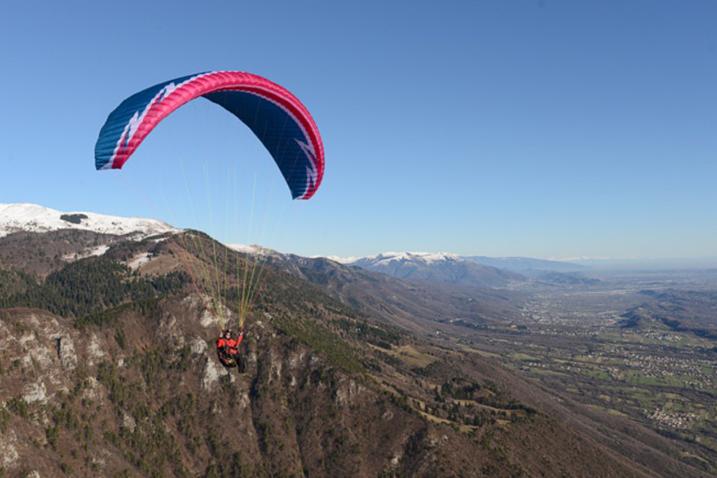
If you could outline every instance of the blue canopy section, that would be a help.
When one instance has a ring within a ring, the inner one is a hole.
[[[286,181],[294,199],[302,196],[315,180],[316,169],[302,145],[307,146],[311,142],[296,120],[285,109],[273,102],[257,94],[249,92],[231,90],[206,94],[202,96],[221,106],[245,123],[260,140],[274,159]]]
[[[139,118],[150,105],[153,99],[159,95],[163,90],[168,91],[168,85],[178,85],[194,77],[201,75],[201,73],[178,78],[155,85],[133,95],[124,100],[109,116],[102,128],[95,146],[95,162],[96,169],[106,169],[112,167],[111,161],[114,159],[115,151],[122,136],[126,131],[129,124],[136,114]],[[128,141],[130,137],[125,137],[124,142]],[[159,99],[164,96],[160,94]]]

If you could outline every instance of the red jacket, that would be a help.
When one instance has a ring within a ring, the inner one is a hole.
[[[230,355],[238,354],[238,348],[243,338],[243,331],[237,339],[227,339],[223,337],[225,336],[220,336],[217,341],[217,349],[221,351],[227,351]]]

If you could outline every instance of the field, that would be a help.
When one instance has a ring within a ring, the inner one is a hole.
[[[717,292],[717,272],[673,273],[603,274],[598,285],[569,288],[533,283],[523,291],[529,296],[523,309],[523,320],[504,324],[485,325],[454,335],[464,352],[493,356],[514,370],[542,382],[554,390],[595,408],[645,424],[668,437],[699,444],[712,461],[717,457]],[[685,457],[699,462],[703,457]]]

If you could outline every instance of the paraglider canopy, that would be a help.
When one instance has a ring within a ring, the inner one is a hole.
[[[214,71],[185,76],[158,84],[135,94],[123,101],[109,116],[101,131],[95,147],[95,163],[97,169],[120,169],[159,122],[185,103],[201,96],[221,106],[245,123],[264,145],[278,166],[289,188],[294,199],[310,199],[321,184],[324,170],[324,153],[322,141],[315,123],[307,110],[299,100],[286,89],[262,77],[248,73],[232,71]]]

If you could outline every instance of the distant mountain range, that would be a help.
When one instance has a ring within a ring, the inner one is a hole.
[[[502,287],[514,280],[524,280],[520,276],[504,272],[509,271],[527,275],[532,271],[566,272],[584,270],[588,268],[572,263],[518,257],[494,258],[482,256],[470,256],[464,257],[448,253],[402,252],[388,252],[374,256],[346,259],[331,256],[327,258],[340,263],[386,274],[397,279],[425,280],[467,285],[478,285],[492,287]],[[13,204],[0,203],[0,237],[19,232],[48,232],[62,230],[80,230],[118,236],[133,235],[136,239],[176,231],[171,225],[154,219],[128,218],[88,212],[63,212],[37,205],[25,203]],[[236,250],[253,254],[280,254],[275,251],[257,246],[230,245]]]
[[[492,288],[476,284],[452,284],[439,280],[397,279],[387,274],[368,270],[357,266],[345,265],[333,260],[321,257],[309,258],[288,254],[282,254],[263,248],[259,260],[267,266],[290,274],[320,287],[335,299],[382,322],[400,326],[422,336],[433,335],[444,324],[448,324],[459,318],[472,326],[493,322],[503,322],[513,320],[520,316],[521,296],[509,290]]]
[[[395,278],[406,280],[440,282],[459,285],[475,285],[485,287],[504,287],[513,281],[524,281],[525,277],[509,271],[501,270],[495,267],[475,263],[462,258],[454,254],[442,253],[437,254],[418,252],[389,252],[373,256],[350,260],[339,261],[347,265],[358,267],[371,271],[385,274]]]

